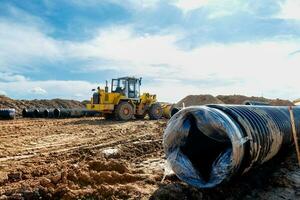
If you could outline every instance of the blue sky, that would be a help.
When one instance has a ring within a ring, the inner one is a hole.
[[[239,0],[173,0],[169,1],[155,0],[110,0],[46,0],[36,1],[0,0],[0,93],[19,99],[49,98],[88,99],[91,93],[91,89],[103,84],[108,79],[128,75],[143,77],[143,90],[158,94],[159,100],[175,102],[189,94],[237,94],[263,96],[273,98],[279,97],[292,100],[300,96],[298,88],[300,82],[298,76],[300,57],[300,1],[296,0]]]

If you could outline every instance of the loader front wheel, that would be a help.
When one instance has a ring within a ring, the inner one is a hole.
[[[121,102],[117,107],[116,109],[115,116],[117,120],[126,121],[132,119],[133,115],[133,107],[130,103],[126,102]]]
[[[152,104],[149,110],[149,118],[152,120],[157,120],[161,118],[163,113],[163,111],[161,105],[159,103],[155,103],[153,104]]]

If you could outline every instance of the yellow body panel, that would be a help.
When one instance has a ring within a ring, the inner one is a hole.
[[[171,114],[172,104],[162,104],[163,114],[164,117],[168,119],[171,118]]]
[[[86,105],[87,110],[93,110],[98,111],[104,113],[112,113],[117,105],[118,105],[120,101],[127,101],[131,103],[134,109],[134,114],[141,115],[145,112],[146,109],[154,103],[157,102],[156,95],[151,95],[148,93],[143,93],[140,97],[139,99],[132,99],[128,98],[122,94],[120,93],[115,93],[105,92],[105,90],[100,89],[99,91],[98,89],[99,99],[99,103],[95,103],[93,102],[93,98],[91,98],[91,103]]]
[[[114,104],[87,104],[86,106],[88,110],[94,110],[103,112],[110,111],[114,110]]]

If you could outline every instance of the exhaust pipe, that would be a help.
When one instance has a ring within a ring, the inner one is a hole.
[[[0,109],[0,119],[6,120],[10,120],[15,118],[16,113],[15,109]]]
[[[163,144],[168,163],[179,178],[189,184],[198,188],[212,188],[231,179],[232,177],[246,172],[255,166],[259,165],[269,160],[273,157],[282,149],[292,143],[292,134],[288,107],[282,106],[260,106],[208,105],[202,106],[189,107],[180,111],[171,118],[164,133],[163,140]],[[300,108],[294,107],[295,120],[300,122]],[[300,130],[299,123],[297,123],[297,131],[299,135]]]

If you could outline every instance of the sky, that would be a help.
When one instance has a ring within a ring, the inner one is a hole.
[[[16,99],[47,99],[58,98],[84,100],[90,98],[92,88],[103,87],[106,80],[123,76],[143,77],[142,91],[157,94],[159,101],[175,102],[190,94],[238,94],[252,96],[263,96],[269,98],[295,99],[300,97],[300,77],[300,0],[172,0],[168,1],[158,0],[54,0],[0,0],[0,93]]]

